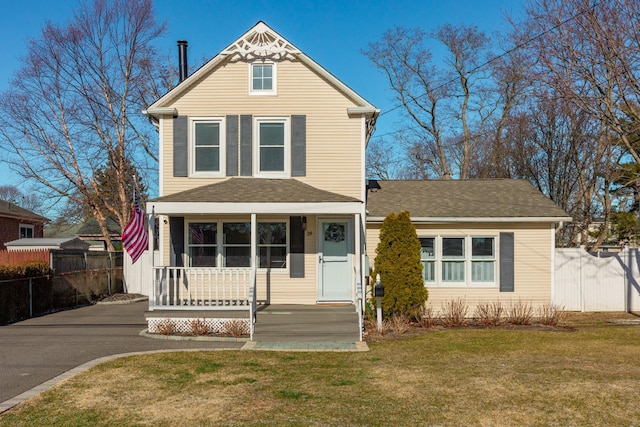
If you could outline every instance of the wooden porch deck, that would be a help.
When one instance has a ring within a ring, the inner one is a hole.
[[[258,308],[253,341],[261,342],[356,342],[360,340],[360,336],[358,315],[354,305],[266,305]]]

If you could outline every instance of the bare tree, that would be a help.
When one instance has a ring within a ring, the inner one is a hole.
[[[640,3],[636,0],[593,1],[589,0],[531,0],[527,7],[527,24],[514,26],[518,39],[528,39],[527,51],[537,59],[536,66],[530,70],[537,81],[545,83],[556,97],[566,100],[575,109],[586,115],[596,128],[594,154],[600,157],[600,169],[595,169],[591,172],[599,177],[604,185],[596,191],[581,185],[583,203],[587,203],[587,194],[592,194],[597,203],[591,205],[591,209],[598,207],[605,221],[604,232],[597,238],[596,247],[605,239],[612,206],[610,186],[617,179],[616,174],[618,170],[610,161],[621,160],[616,146],[621,145],[636,164],[640,162],[640,153],[633,137],[638,134],[638,128],[630,128],[629,123],[640,125],[640,111],[637,107],[640,95],[640,38],[637,31],[640,26]]]
[[[2,185],[0,188],[0,200],[8,201],[23,208],[37,213],[41,213],[40,209],[42,205],[41,202],[35,194],[31,193],[26,193],[16,186],[12,185]]]
[[[548,83],[559,95],[567,98],[578,108],[602,122],[609,129],[617,134],[635,161],[640,163],[640,154],[629,138],[626,116],[630,115],[634,120],[640,119],[640,110],[636,107],[640,100],[640,38],[637,31],[640,26],[640,3],[636,0],[615,0],[605,1],[579,0],[534,0],[527,6],[528,24],[522,28],[530,34],[541,34],[531,40],[531,52],[537,52],[540,62],[539,77]]]
[[[486,134],[490,132],[497,116],[502,113],[506,98],[497,93],[488,64],[490,55],[490,39],[475,27],[444,25],[430,34],[418,29],[409,29],[398,27],[385,33],[380,41],[371,44],[365,53],[374,64],[385,73],[395,96],[408,120],[403,124],[405,129],[402,140],[405,149],[406,159],[415,175],[424,178],[452,178],[469,179],[472,174],[476,152],[483,142]],[[439,42],[446,50],[443,66],[437,66],[427,43],[433,40]]]
[[[115,218],[123,228],[131,213],[131,202],[127,188],[133,178],[127,173],[129,162],[144,166],[155,150],[152,126],[141,116],[140,110],[161,92],[162,77],[157,74],[164,68],[157,66],[157,56],[152,44],[164,31],[164,23],[156,22],[151,0],[96,0],[90,3],[82,3],[69,23],[63,26],[45,25],[40,36],[29,43],[28,52],[14,78],[10,89],[0,97],[0,138],[5,149],[9,151],[9,161],[24,177],[35,181],[54,195],[71,200],[90,212],[98,222],[109,249],[113,249],[106,225],[107,217]],[[107,199],[94,197],[101,192],[94,173],[106,167],[113,171],[113,196]]]

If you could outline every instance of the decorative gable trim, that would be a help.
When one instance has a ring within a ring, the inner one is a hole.
[[[264,22],[260,21],[255,26],[233,43],[220,53],[224,55],[229,55],[231,60],[242,60],[249,61],[269,59],[275,61],[290,59],[294,59],[300,52],[297,48],[266,25]]]

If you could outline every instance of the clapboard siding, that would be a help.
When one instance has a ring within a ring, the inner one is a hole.
[[[528,302],[536,307],[545,304],[551,304],[553,235],[550,224],[524,223],[513,224],[503,223],[474,225],[461,223],[462,224],[446,226],[442,225],[417,226],[418,237],[437,236],[494,235],[498,238],[500,232],[514,232],[514,259],[515,291],[510,293],[500,292],[498,287],[477,288],[465,287],[429,287],[429,298],[428,302],[434,309],[439,310],[444,303],[453,299],[464,298],[472,311],[478,302],[503,301],[501,302],[518,301]],[[379,239],[380,224],[368,224],[366,237],[367,251],[373,266],[376,254],[375,252]]]
[[[349,117],[346,110],[357,105],[314,72],[299,62],[284,61],[277,64],[278,96],[249,96],[248,91],[248,65],[242,62],[230,63],[216,69],[171,104],[181,116],[202,117],[224,117],[228,115],[279,116],[306,115],[306,141],[307,163],[306,176],[296,178],[312,186],[353,197],[361,198],[363,182],[361,174],[362,152],[362,120],[358,117]],[[163,120],[163,196],[215,182],[222,179],[201,179],[173,177],[172,168],[173,161],[172,142],[173,130],[171,120]]]

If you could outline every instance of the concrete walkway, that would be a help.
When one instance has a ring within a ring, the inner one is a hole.
[[[140,332],[146,328],[144,313],[149,305],[146,301],[126,304],[95,305],[51,314],[0,327],[0,409],[0,413],[67,378],[98,364],[119,357],[157,351],[246,350],[321,351],[367,351],[366,343],[355,342],[359,338],[350,331],[347,339],[334,341],[326,340],[329,336],[316,336],[311,340],[296,332],[278,337],[277,330],[270,329],[275,324],[281,324],[290,310],[258,314],[258,322],[253,342],[240,341],[151,339],[141,336]],[[263,342],[260,338],[258,323],[263,327]],[[309,331],[299,319],[299,326],[306,330],[308,336]],[[330,327],[331,321],[329,315],[326,327]]]

